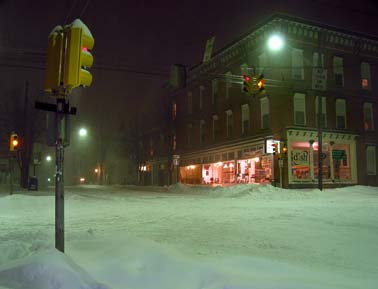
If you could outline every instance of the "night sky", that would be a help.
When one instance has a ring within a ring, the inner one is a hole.
[[[119,124],[118,118],[123,119],[131,116],[138,111],[142,115],[146,105],[154,103],[165,92],[164,87],[167,82],[170,65],[174,63],[181,63],[190,67],[201,61],[206,41],[213,33],[216,37],[215,51],[220,49],[249,31],[257,24],[275,13],[284,13],[371,35],[378,35],[378,1],[310,1],[306,0],[272,1],[162,1],[68,0],[64,1],[20,0],[0,0],[0,47],[13,48],[30,51],[46,51],[47,37],[52,28],[59,24],[67,24],[80,17],[87,25],[95,38],[94,57],[94,82],[91,87],[76,93],[78,107],[81,113],[80,122],[91,122],[102,114],[107,122],[112,122],[116,128]],[[111,69],[122,67],[122,72],[111,71]],[[106,70],[100,68],[107,66]]]

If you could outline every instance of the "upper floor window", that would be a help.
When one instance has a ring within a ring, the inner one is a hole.
[[[322,127],[325,128],[327,127],[326,109],[326,97],[321,97],[322,104],[321,106],[322,112],[321,119],[322,123]],[[316,120],[316,126],[318,126],[319,115],[318,104],[319,96],[316,96],[315,101]]]
[[[295,93],[294,96],[294,123],[297,125],[306,125],[306,118],[305,99],[305,94],[301,93]]]
[[[233,134],[233,125],[234,127],[233,120],[233,114],[232,110],[227,110],[226,112],[225,110],[226,116],[226,135],[227,137],[231,137]]]
[[[203,109],[204,101],[204,94],[205,88],[202,84],[199,88],[199,109],[201,110]]]
[[[373,112],[373,108],[372,103],[364,103],[363,108],[364,127],[364,128],[366,131],[370,131],[374,130]]]
[[[219,124],[219,120],[218,115],[213,115],[212,118],[212,138],[213,140],[217,140],[219,137],[220,129]]]
[[[324,55],[323,53],[315,52],[313,54],[313,66],[314,68],[319,67],[324,68]],[[320,54],[320,59],[319,57]]]
[[[191,146],[192,142],[193,127],[192,123],[189,123],[187,126],[187,145],[190,146]]]
[[[303,80],[304,78],[304,74],[303,55],[303,50],[294,48],[293,47],[291,52],[292,60],[292,78],[294,79]]]
[[[341,129],[345,129],[346,127],[346,103],[345,99],[336,99],[336,128]]]
[[[176,138],[176,134],[173,134],[172,141],[172,149],[174,153],[176,150],[177,142]]]
[[[376,147],[374,146],[367,146],[366,149],[366,155],[367,173],[369,175],[376,175],[377,166],[376,157]]]
[[[175,120],[177,116],[177,106],[176,102],[173,102],[172,105],[172,120]]]
[[[258,71],[256,71],[260,74],[264,74],[266,77],[267,73],[268,59],[267,54],[264,52],[258,56]]]
[[[261,119],[261,127],[262,129],[266,129],[269,128],[269,99],[266,97],[264,97],[260,99],[260,103]]]
[[[249,74],[248,73],[248,65],[245,63],[244,63],[240,66],[241,76]]]
[[[205,141],[206,135],[205,122],[204,120],[200,120],[200,143],[204,143]]]
[[[230,95],[230,89],[232,86],[232,74],[230,71],[226,73],[226,92],[225,96],[227,100],[228,99]]]
[[[245,104],[241,106],[241,110],[242,128],[242,135],[248,133],[250,124],[250,123],[249,105],[250,104]]]
[[[344,86],[344,74],[343,59],[342,57],[334,56],[333,59],[333,71],[335,83],[338,86]]]
[[[192,92],[188,92],[187,97],[187,111],[188,113],[192,113],[193,109],[193,97]]]
[[[218,94],[218,81],[217,79],[213,79],[212,82],[212,104],[215,104],[216,102],[216,101]]]
[[[361,65],[361,82],[362,88],[367,90],[371,89],[371,77],[370,68],[370,64],[366,62],[362,62]]]

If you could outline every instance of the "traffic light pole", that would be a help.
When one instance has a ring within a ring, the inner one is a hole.
[[[65,99],[58,98],[57,101],[56,124],[56,164],[55,187],[55,245],[56,249],[64,253],[64,173],[63,175],[64,167],[64,147],[62,133],[62,123],[65,117],[64,109],[65,103]]]

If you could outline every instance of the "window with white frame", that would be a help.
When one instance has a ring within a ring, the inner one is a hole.
[[[366,62],[362,62],[361,65],[361,84],[363,89],[370,90],[371,88],[371,79],[370,64]]]
[[[232,86],[232,74],[230,71],[226,73],[226,91],[225,96],[227,100],[230,96],[230,89]]]
[[[364,124],[364,128],[366,131],[370,131],[374,130],[373,112],[373,108],[372,103],[364,103],[363,106],[363,112]]]
[[[260,103],[261,119],[261,127],[262,129],[266,129],[269,128],[269,99],[266,97],[264,97],[260,99]]]
[[[188,113],[192,113],[193,109],[193,97],[192,92],[188,92],[187,95],[187,111]]]
[[[227,110],[225,111],[226,117],[226,135],[227,137],[231,137],[233,134],[233,114],[232,110]]]
[[[326,97],[321,97],[322,104],[321,109],[322,107],[322,116],[321,114],[322,127],[325,128],[327,127],[327,119],[326,114],[327,116],[326,108],[327,110],[326,103]],[[319,115],[318,104],[319,96],[316,96],[315,100],[315,104],[316,120],[316,126],[318,126]]]
[[[204,94],[205,88],[202,84],[199,88],[199,109],[201,110],[203,109],[204,101]]]
[[[258,56],[258,73],[261,74],[265,74],[265,77],[267,74],[268,62],[268,58],[266,53],[264,52]]]
[[[216,104],[216,102],[218,94],[218,81],[217,79],[213,79],[212,82],[212,104]]]
[[[248,65],[245,63],[244,63],[240,66],[241,76],[249,74],[248,73]]]
[[[366,147],[366,155],[367,173],[369,175],[376,175],[377,168],[376,155],[376,147],[371,145]]]
[[[305,98],[305,94],[301,93],[295,93],[294,96],[294,121],[295,125],[306,125],[306,117]]]
[[[344,86],[344,74],[343,59],[342,57],[334,56],[333,59],[333,71],[335,83],[338,86]]]
[[[313,66],[314,68],[319,67],[324,68],[324,55],[323,53],[315,52],[313,54]],[[319,60],[319,56],[320,54],[320,58]]]
[[[336,105],[335,103],[336,109],[336,128],[339,129],[345,129],[346,127],[346,103],[345,99],[336,99]]]
[[[200,143],[204,143],[205,141],[206,136],[206,132],[205,121],[204,120],[200,120]]]
[[[220,130],[219,125],[219,120],[218,115],[213,115],[212,118],[212,138],[213,140],[217,140],[219,137]]]
[[[292,48],[291,52],[292,62],[292,77],[293,79],[302,80],[304,79],[304,74],[303,55],[303,50],[294,48]]]
[[[249,133],[250,121],[249,104],[245,104],[241,106],[241,118],[242,122],[241,125],[242,131],[242,135]]]

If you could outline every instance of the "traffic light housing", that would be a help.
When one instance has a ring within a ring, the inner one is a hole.
[[[10,151],[17,151],[19,149],[20,143],[18,136],[16,133],[12,132],[10,136]]]
[[[252,77],[248,75],[243,75],[243,91],[249,94],[253,93],[252,92]]]
[[[287,156],[287,151],[288,149],[285,143],[282,148],[282,152],[284,156]]]
[[[81,20],[77,19],[67,27],[67,42],[65,63],[64,72],[64,85],[70,89],[80,86],[90,86],[93,78],[91,73],[87,69],[93,66],[93,57],[89,50],[92,50],[94,46],[94,38],[88,28]]]
[[[261,92],[265,90],[265,83],[264,76],[265,75],[261,74],[257,77],[256,78],[256,91]]]
[[[53,90],[57,90],[60,84],[61,80],[61,72],[63,49],[63,44],[64,40],[63,29],[61,26],[56,26],[49,35],[48,40],[47,59],[45,76],[44,85],[44,90],[48,92],[52,92]]]

